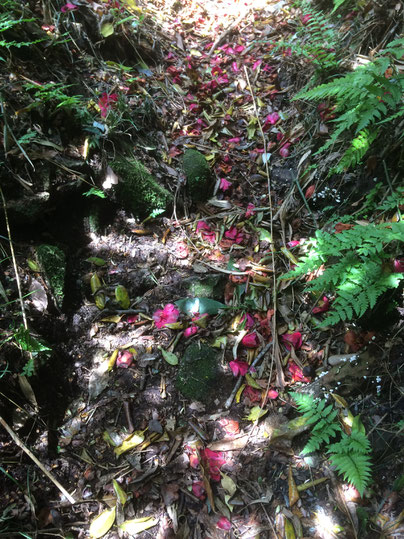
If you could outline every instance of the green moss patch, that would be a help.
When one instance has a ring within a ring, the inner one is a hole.
[[[190,399],[207,403],[217,395],[218,382],[219,376],[218,362],[219,360],[217,351],[205,344],[190,344],[187,348],[183,357],[180,361],[176,384],[182,395]]]
[[[208,199],[210,195],[211,179],[211,174],[209,166],[203,154],[196,150],[192,149],[189,149],[185,151],[183,159],[183,166],[187,181],[189,193],[193,201],[197,202],[200,201],[204,201]]]
[[[157,183],[156,179],[151,175],[141,162],[134,159],[119,158],[111,163],[111,167],[118,176],[120,180],[116,187],[116,192],[118,200],[122,206],[135,215],[141,217],[163,213],[173,202],[173,197],[169,191]]]

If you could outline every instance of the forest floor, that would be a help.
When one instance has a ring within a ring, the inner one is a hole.
[[[332,234],[350,227],[344,217],[359,214],[376,179],[386,185],[384,164],[373,156],[355,171],[326,177],[336,153],[327,153],[315,168],[313,154],[332,129],[333,109],[328,103],[321,108],[291,99],[316,73],[313,60],[293,50],[293,36],[308,40],[307,26],[316,9],[293,7],[289,2],[236,2],[231,0],[138,3],[113,1],[111,2],[27,3],[20,16],[29,19],[19,39],[37,43],[7,49],[0,67],[2,87],[2,191],[7,207],[1,226],[1,280],[0,433],[0,537],[87,537],[226,538],[353,538],[404,537],[403,455],[403,311],[399,306],[388,316],[385,302],[359,320],[319,326],[332,309],[333,295],[309,294],[302,283],[280,279],[305,252],[305,244],[323,225]],[[300,453],[310,436],[289,393],[306,387],[323,400],[333,395],[346,434],[354,416],[361,416],[371,447],[371,476],[362,495],[338,474],[323,446],[306,457]],[[111,166],[118,154],[135,156],[172,195],[174,204],[161,216],[136,216],[114,194],[114,183],[121,181]],[[385,5],[389,16],[380,22],[376,8],[344,16],[335,32],[348,51],[364,54],[393,27],[383,25],[402,17],[402,2]],[[213,182],[200,202],[191,201],[182,165],[183,153],[189,148],[202,152],[211,168]],[[36,258],[41,243],[60,248],[67,260],[63,291],[57,294]],[[320,368],[326,373],[320,385],[316,380]],[[399,180],[391,161],[393,185]]]

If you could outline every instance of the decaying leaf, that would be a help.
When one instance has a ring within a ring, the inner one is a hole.
[[[160,347],[160,350],[165,361],[171,365],[178,365],[179,361],[177,356],[173,353],[165,350]]]
[[[114,491],[118,500],[122,506],[125,505],[126,502],[128,498],[126,493],[115,479],[113,479],[113,485]]]
[[[222,474],[221,485],[230,496],[231,497],[234,495],[237,489],[237,485],[236,484],[231,477],[223,473]]]
[[[268,413],[268,410],[263,410],[260,406],[256,406],[252,408],[251,409],[249,414],[245,419],[255,422],[256,421]]]
[[[119,456],[125,452],[130,450],[144,442],[145,437],[144,434],[145,431],[134,431],[130,436],[125,439],[119,447],[116,447],[114,451],[117,456]]]
[[[130,306],[130,300],[129,295],[127,290],[124,286],[120,285],[118,285],[115,289],[115,297],[117,301],[123,309],[128,309]]]

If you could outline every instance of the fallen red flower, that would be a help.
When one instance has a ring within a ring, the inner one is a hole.
[[[224,236],[227,239],[231,240],[235,243],[238,244],[242,243],[242,242],[244,238],[244,234],[238,230],[236,226],[232,226],[229,230],[225,231]]]
[[[256,348],[259,346],[260,342],[258,336],[255,332],[254,332],[244,336],[241,342],[241,344],[248,348]]]
[[[153,319],[157,328],[161,328],[170,323],[175,323],[178,319],[179,315],[179,311],[174,304],[167,304],[164,309],[160,309],[154,312]]]
[[[318,302],[318,306],[314,307],[312,311],[313,314],[317,314],[321,313],[326,312],[330,309],[331,305],[331,303],[327,296],[323,296],[323,299]]]
[[[310,382],[310,380],[304,376],[301,368],[297,366],[294,362],[289,362],[288,365],[288,369],[289,371],[292,375],[292,381],[299,382]]]
[[[133,362],[133,354],[130,352],[126,350],[127,351],[120,351],[116,361],[116,366],[121,368],[125,368],[125,369],[131,366]]]
[[[220,529],[226,530],[230,530],[232,526],[231,522],[225,517],[223,516],[218,520],[217,525],[217,527]]]
[[[233,375],[236,376],[240,375],[243,376],[248,372],[249,368],[249,364],[246,362],[238,360],[234,360],[229,362],[229,366],[232,371]]]
[[[259,390],[248,385],[244,388],[243,396],[247,399],[252,403],[256,402],[260,402],[262,398],[262,391]]]
[[[296,350],[297,350],[301,347],[302,343],[302,337],[301,333],[297,331],[291,334],[289,333],[281,336],[281,340],[284,344],[286,348],[286,349],[290,351],[292,346]]]
[[[223,457],[224,453],[220,452],[216,452],[207,448],[200,451],[202,460],[207,467],[209,472],[210,477],[215,481],[220,481],[221,477],[220,472],[220,467],[227,462]]]

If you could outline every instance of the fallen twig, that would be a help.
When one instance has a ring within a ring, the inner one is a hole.
[[[59,482],[45,467],[37,458],[24,444],[11,428],[4,420],[0,415],[0,423],[5,429],[13,440],[30,458],[40,469],[54,484],[71,504],[75,504],[75,500]]]

